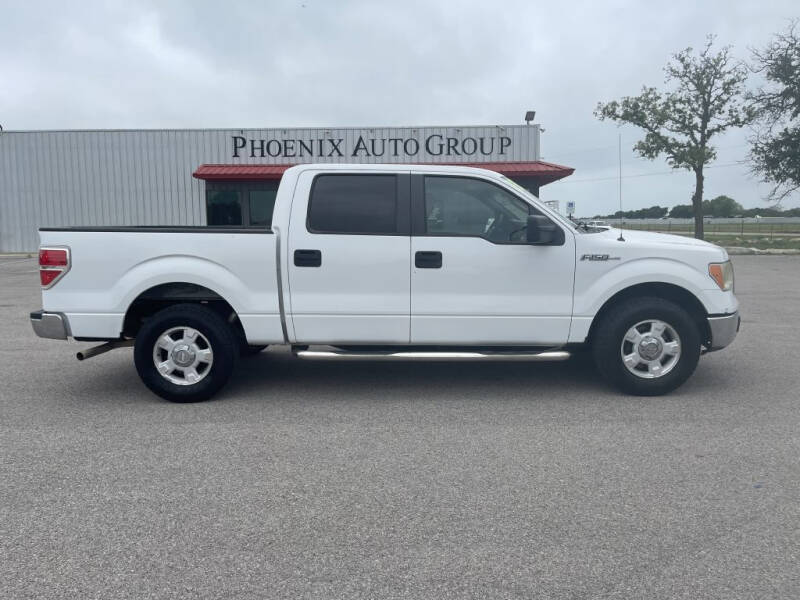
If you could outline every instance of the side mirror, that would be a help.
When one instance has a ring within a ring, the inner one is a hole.
[[[563,230],[546,217],[541,215],[529,215],[527,221],[527,243],[535,245],[562,245],[564,242],[564,235]]]

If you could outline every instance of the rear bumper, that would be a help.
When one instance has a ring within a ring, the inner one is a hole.
[[[713,351],[721,349],[733,342],[739,330],[741,321],[738,311],[732,314],[719,316],[709,317],[708,320],[711,337],[711,344],[709,350]]]
[[[57,313],[51,313],[40,310],[30,313],[30,319],[32,327],[37,336],[44,338],[67,340],[69,333],[69,328],[67,319],[64,315]]]

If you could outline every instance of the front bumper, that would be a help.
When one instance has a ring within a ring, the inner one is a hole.
[[[709,317],[707,319],[711,336],[711,341],[709,351],[713,351],[721,349],[733,342],[740,328],[741,319],[738,311],[733,314]]]
[[[67,319],[64,315],[57,313],[51,313],[40,310],[29,314],[32,327],[37,336],[44,338],[67,340],[69,333],[69,328]]]

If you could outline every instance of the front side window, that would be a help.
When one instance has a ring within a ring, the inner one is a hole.
[[[537,211],[520,199],[498,186],[479,179],[459,177],[425,176],[425,218],[426,234],[431,235],[481,237],[496,243],[525,243],[527,238],[526,228],[528,215]]]
[[[379,235],[394,234],[398,233],[397,177],[393,175],[370,175],[366,174],[350,175],[318,175],[313,182],[308,212],[308,230],[315,233],[356,234],[374,234]]]

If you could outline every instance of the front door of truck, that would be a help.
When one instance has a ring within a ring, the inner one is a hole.
[[[299,178],[291,211],[288,246],[289,292],[289,315],[297,343],[371,343],[404,344],[409,342],[410,266],[410,209],[408,173],[370,171],[361,173],[304,171]]]
[[[567,230],[563,245],[540,246],[527,244],[527,215],[541,212],[503,185],[479,178],[413,174],[412,181],[411,343],[424,344],[501,345],[553,345],[567,343],[571,319],[575,253],[574,238]]]

